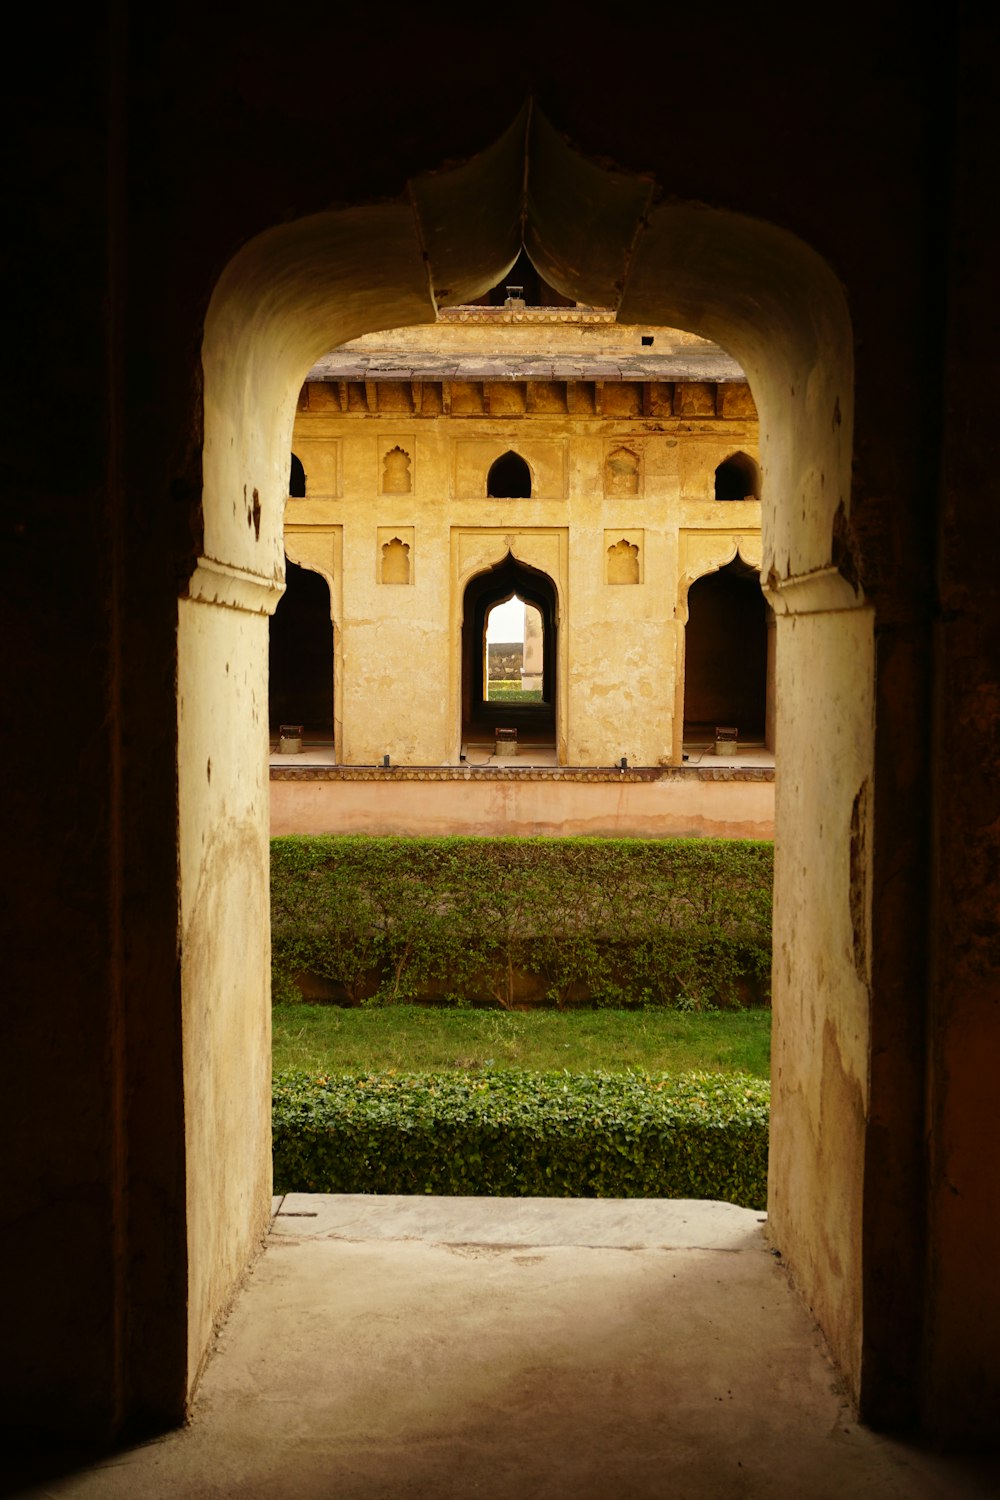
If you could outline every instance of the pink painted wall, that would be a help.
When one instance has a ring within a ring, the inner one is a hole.
[[[390,774],[375,780],[271,779],[271,835],[335,833],[419,835],[571,835],[657,837],[773,838],[774,781],[700,779],[571,781],[511,778],[397,779]]]

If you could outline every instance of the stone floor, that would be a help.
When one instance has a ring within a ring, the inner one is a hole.
[[[41,1500],[362,1500],[433,1496],[437,1500],[653,1500],[949,1500],[1000,1494],[996,1464],[944,1458],[878,1437],[852,1421],[819,1336],[764,1238],[761,1215],[727,1205],[670,1202],[289,1196],[280,1201],[270,1240],[217,1340],[188,1428],[73,1473],[53,1472],[14,1493]]]

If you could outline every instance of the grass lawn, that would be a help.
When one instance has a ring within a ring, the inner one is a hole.
[[[274,1071],[297,1070],[309,1072],[426,1071],[487,1066],[536,1070],[565,1069],[574,1073],[607,1070],[746,1072],[764,1078],[769,1076],[771,1011],[765,1010],[700,1014],[662,1010],[646,1011],[510,1012],[495,1010],[455,1010],[404,1005],[370,1009],[300,1004],[273,1007]]]

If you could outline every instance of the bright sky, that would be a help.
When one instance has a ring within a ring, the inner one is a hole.
[[[524,641],[525,612],[525,603],[516,596],[491,610],[487,623],[487,643],[493,642],[510,643]]]

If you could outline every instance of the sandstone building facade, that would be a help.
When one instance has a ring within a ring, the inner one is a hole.
[[[301,684],[299,703],[271,664],[278,716],[328,718],[339,761],[344,764],[455,765],[490,739],[495,726],[519,726],[523,743],[551,747],[557,766],[681,765],[685,720],[690,734],[712,738],[716,723],[734,724],[745,742],[772,742],[773,638],[759,585],[761,508],[756,409],[740,367],[707,341],[669,329],[621,328],[610,311],[460,308],[433,327],[360,339],[320,361],[301,390],[293,433],[295,484],[284,515],[286,557],[323,578],[329,589],[332,683]],[[513,593],[534,600],[543,623],[542,703],[514,709],[487,702],[483,674],[488,609]],[[278,606],[274,630],[296,603],[291,597]],[[701,579],[694,618],[689,620],[690,590]]]

